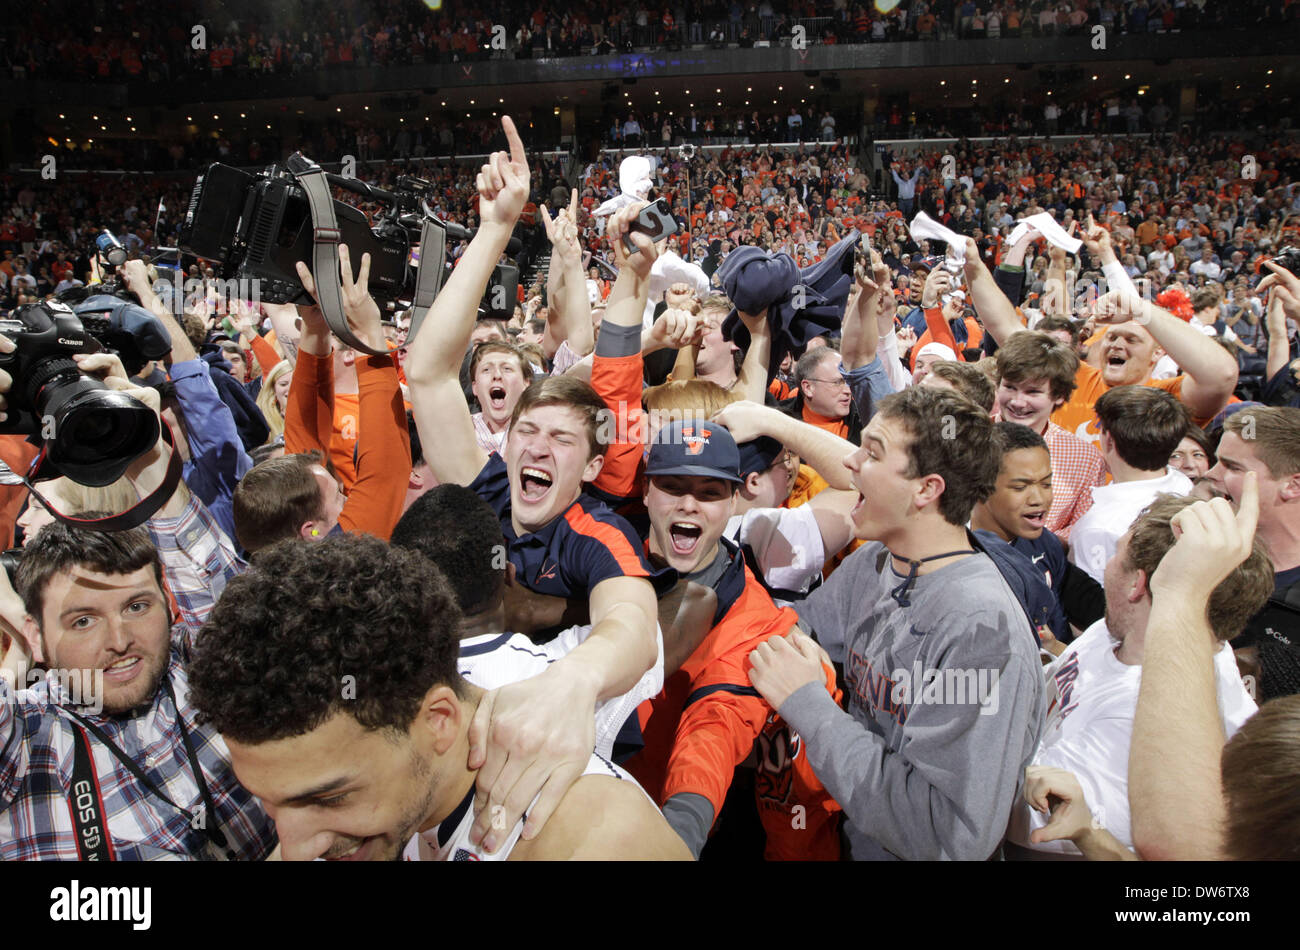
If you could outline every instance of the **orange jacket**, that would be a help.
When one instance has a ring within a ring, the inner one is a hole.
[[[772,710],[752,686],[748,676],[750,652],[771,636],[787,634],[798,618],[791,608],[777,608],[734,548],[728,574],[742,585],[739,594],[719,592],[720,601],[726,596],[733,597],[730,605],[720,602],[715,626],[681,667],[666,679],[663,692],[639,707],[645,747],[627,766],[660,806],[676,793],[699,793],[713,804],[715,818],[720,813],[736,766],[745,761]]]
[[[260,367],[263,381],[265,380],[271,371],[283,358],[267,340],[261,336],[254,333],[250,347]]]
[[[645,448],[648,441],[645,414],[641,407],[643,372],[643,358],[639,351],[628,356],[607,357],[597,354],[593,359],[591,385],[613,415],[616,429],[606,451],[601,470],[592,486],[612,499],[641,498],[643,489]]]
[[[387,540],[401,515],[412,466],[409,435],[394,357],[364,357],[356,363],[359,387],[357,419],[357,475],[339,519],[341,529],[348,532],[368,533]],[[333,358],[299,352],[285,414],[285,452],[291,454],[316,450],[328,457],[334,427]]]
[[[927,329],[917,341],[911,351],[910,368],[915,369],[916,356],[924,346],[930,342],[940,343],[953,349],[958,361],[965,362],[963,348],[957,344],[947,320],[943,317],[941,307],[935,307],[924,311]],[[967,333],[967,347],[979,347],[984,331],[974,318],[965,318]]]

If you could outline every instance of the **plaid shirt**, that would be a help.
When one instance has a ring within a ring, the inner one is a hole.
[[[243,566],[209,512],[192,497],[180,519],[153,519],[149,524],[163,561],[165,577],[181,609],[181,621],[172,628],[172,647],[167,673],[216,810],[215,823],[239,859],[263,859],[275,846],[274,826],[254,797],[240,786],[230,766],[228,748],[211,727],[197,725],[184,669],[194,637],[225,585]],[[73,704],[66,690],[53,677],[17,692],[0,678],[0,859],[79,859],[70,796],[75,742],[82,727],[66,711]],[[112,752],[88,731],[111,849],[116,860],[222,858],[203,830],[193,828],[187,817],[143,788]],[[176,708],[161,687],[147,708],[127,718],[81,713],[109,736],[147,774],[168,798],[197,816],[204,805],[183,744]]]
[[[1092,487],[1106,484],[1106,464],[1096,447],[1050,421],[1043,437],[1049,449],[1052,471],[1053,502],[1048,514],[1046,528],[1056,534],[1064,541],[1068,539],[1070,528],[1092,505]]]

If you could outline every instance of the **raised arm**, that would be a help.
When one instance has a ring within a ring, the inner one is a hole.
[[[276,340],[285,359],[296,365],[301,331],[298,326],[299,312],[294,304],[262,304],[271,324],[272,328],[276,335]]]
[[[1286,330],[1287,318],[1300,322],[1300,278],[1268,260],[1264,265],[1273,272],[1264,278],[1259,285],[1260,290],[1271,288],[1266,313],[1266,327],[1269,339],[1265,381],[1273,379],[1290,361],[1290,345]]]
[[[340,515],[339,524],[343,531],[371,533],[386,540],[401,514],[411,467],[409,436],[395,359],[392,355],[362,357],[357,361],[359,417],[357,442],[357,476],[348,499]],[[349,248],[341,244],[339,254],[344,314],[357,338],[374,349],[383,349],[385,342],[379,308],[368,290],[370,255],[363,253],[357,278],[353,280]],[[314,282],[308,274],[303,287],[315,297]]]
[[[170,336],[172,345],[171,357],[174,362],[182,362],[195,359],[197,354],[192,344],[176,320],[170,309],[164,305],[149,282],[146,264],[139,260],[129,260],[122,267],[122,276],[128,290],[135,292],[140,299],[143,306],[159,319]]]
[[[973,239],[966,238],[965,274],[973,305],[985,329],[999,346],[1004,345],[1007,338],[1023,328],[1010,301],[998,286],[993,276],[980,258],[977,246]]]
[[[743,393],[745,399],[753,402],[762,403],[766,394],[768,381],[767,377],[771,350],[771,338],[766,309],[758,314],[738,313],[740,319],[750,333],[750,344],[744,355],[738,378],[737,390]]]
[[[528,196],[529,174],[524,147],[512,120],[504,116],[502,120],[511,153],[495,152],[476,177],[480,200],[480,227],[427,314],[419,332],[408,347],[405,366],[417,429],[428,444],[440,447],[426,458],[439,481],[468,485],[487,462],[487,454],[477,443],[470,414],[459,381],[459,368],[472,333],[478,304]]]
[[[1111,291],[1099,299],[1094,310],[1094,317],[1098,323],[1120,323],[1130,319],[1146,327],[1157,343],[1178,365],[1185,377],[1179,397],[1197,419],[1211,418],[1227,403],[1237,382],[1238,368],[1234,357],[1203,333],[1153,303],[1119,291]]]
[[[568,208],[560,211],[553,221],[544,203],[540,208],[547,235],[552,244],[548,289],[552,315],[558,314],[562,337],[577,356],[582,357],[593,351],[594,337],[591,319],[591,306],[582,269],[582,249],[578,239],[577,217],[578,213],[577,192],[575,188]],[[557,278],[552,284],[551,273]]]
[[[1221,755],[1225,739],[1218,703],[1213,659],[1219,645],[1207,621],[1208,600],[1218,584],[1250,556],[1259,512],[1257,475],[1249,471],[1243,481],[1240,507],[1235,513],[1226,499],[1199,502],[1180,511],[1171,524],[1178,538],[1150,578],[1152,605],[1146,628],[1141,684],[1133,724],[1129,761],[1129,797],[1134,845],[1147,860],[1221,860],[1226,812],[1221,780]]]
[[[638,252],[628,256],[622,245],[623,230],[645,204],[637,203],[616,212],[607,223],[607,231],[618,268],[618,276],[611,291],[599,341],[592,356],[591,384],[615,421],[615,436],[607,446],[604,462],[594,482],[596,488],[616,498],[639,495],[638,474],[643,457],[645,437],[641,425],[641,397],[644,369],[641,348],[643,311],[648,298],[650,270],[656,257],[656,250],[646,235],[634,234],[633,239]]]
[[[714,419],[728,429],[737,443],[747,442],[764,435],[771,437],[799,456],[824,478],[830,487],[847,491],[856,491],[843,461],[858,448],[846,440],[824,430],[795,419],[773,408],[749,402],[738,402],[726,406],[715,415]]]
[[[219,502],[228,502],[238,481],[252,466],[252,461],[245,451],[229,407],[221,399],[211,378],[208,363],[198,358],[194,348],[171,313],[152,292],[143,262],[127,261],[122,270],[128,287],[135,291],[168,331],[172,342],[170,374],[185,422],[185,432],[192,462],[185,481],[205,504],[223,512],[223,527],[227,534],[233,533],[233,522],[228,519],[228,506]]]

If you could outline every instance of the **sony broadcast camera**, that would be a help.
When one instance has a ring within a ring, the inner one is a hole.
[[[25,305],[0,321],[0,332],[17,346],[13,353],[0,354],[0,370],[7,371],[14,381],[6,397],[7,420],[0,422],[0,433],[38,435],[44,444],[41,475],[64,475],[83,485],[105,486],[119,479],[132,461],[155,445],[161,428],[151,408],[81,372],[72,355],[108,351],[119,356],[129,376],[138,373],[148,361],[163,358],[171,349],[171,339],[162,324],[148,311],[119,298],[99,294],[84,301],[77,309],[57,300]]]
[[[316,229],[309,198],[298,176],[310,162],[297,153],[285,164],[272,165],[255,175],[217,162],[207,167],[198,177],[181,227],[179,243],[181,250],[212,261],[220,279],[255,282],[263,302],[308,304],[312,301],[297,276],[295,262],[312,263]],[[372,225],[361,210],[333,198],[338,243],[348,245],[354,269],[359,269],[362,254],[370,253],[369,291],[384,310],[394,311],[411,302],[416,286],[422,228],[431,220],[453,240],[471,236],[467,229],[436,219],[429,207],[436,187],[414,176],[398,176],[394,189],[385,191],[356,179],[326,173],[328,185],[349,191],[384,206]],[[497,314],[505,300],[505,316],[514,311],[519,273],[514,264],[499,265],[489,288],[505,288],[484,296],[484,307]],[[443,264],[434,286],[438,289],[450,266],[442,252]]]

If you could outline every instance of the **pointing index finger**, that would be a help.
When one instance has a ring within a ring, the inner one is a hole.
[[[502,116],[502,127],[508,141],[511,163],[527,167],[527,160],[524,146],[513,121],[509,116]]]

